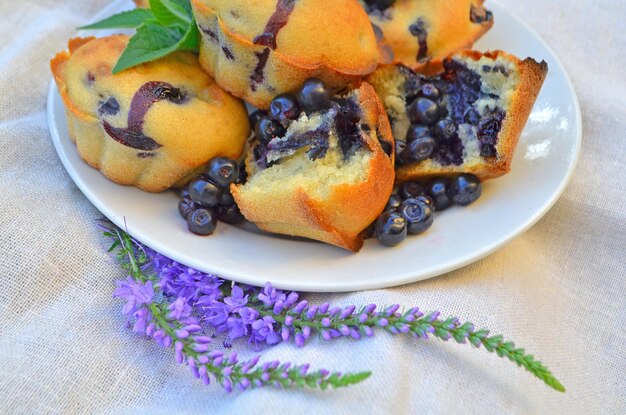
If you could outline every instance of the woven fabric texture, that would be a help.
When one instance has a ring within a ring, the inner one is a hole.
[[[171,350],[164,350],[126,330],[120,302],[111,298],[115,280],[123,277],[93,221],[101,215],[80,192],[62,166],[49,137],[45,108],[47,90],[51,77],[47,60],[63,47],[76,28],[109,3],[105,0],[27,0],[12,2],[0,1],[0,273],[3,284],[0,294],[0,414],[167,413],[318,413],[322,414],[433,413],[583,413],[626,414],[626,12],[626,2],[613,0],[499,0],[512,12],[521,17],[550,44],[571,76],[582,106],[584,133],[581,157],[570,185],[553,209],[533,228],[485,259],[444,276],[396,288],[356,293],[306,296],[310,301],[418,305],[424,309],[439,309],[506,336],[544,361],[567,388],[565,395],[553,391],[521,369],[482,350],[436,341],[422,341],[382,334],[365,341],[313,342],[302,350],[286,344],[266,350],[265,356],[344,371],[373,370],[373,376],[361,385],[337,391],[280,391],[269,388],[228,395],[219,387],[203,387],[185,368],[176,364]]]

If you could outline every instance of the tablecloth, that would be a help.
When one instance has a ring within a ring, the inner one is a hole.
[[[19,2],[0,1],[0,328],[0,413],[305,413],[361,414],[376,413],[626,413],[626,23],[626,2],[615,0],[500,0],[509,10],[522,18],[550,44],[572,77],[582,107],[584,135],[581,157],[570,185],[553,209],[532,229],[481,261],[445,275],[414,284],[382,290],[328,295],[306,295],[312,301],[417,305],[424,309],[438,309],[505,335],[544,361],[567,388],[566,394],[557,393],[511,363],[481,350],[434,340],[422,341],[382,333],[371,339],[359,341],[344,340],[321,344],[316,340],[302,350],[286,343],[265,351],[263,358],[302,362],[343,371],[373,370],[371,379],[348,389],[325,391],[284,391],[268,388],[227,395],[219,386],[205,387],[193,378],[186,367],[176,365],[171,352],[126,330],[119,300],[112,299],[113,282],[124,275],[106,249],[107,244],[93,224],[100,215],[73,183],[53,149],[46,123],[45,101],[50,78],[48,60],[81,25],[109,2],[105,0],[23,0]]]

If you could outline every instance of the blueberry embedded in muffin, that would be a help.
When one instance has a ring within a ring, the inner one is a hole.
[[[201,68],[196,55],[186,52],[179,52],[114,75],[112,69],[128,42],[128,36],[117,35],[100,38],[70,39],[68,50],[60,53],[51,61],[51,68],[67,112],[70,138],[75,142],[80,157],[115,183],[136,186],[145,191],[156,192],[185,184],[213,157],[222,156],[237,158],[243,151],[250,129],[244,104],[221,89]]]
[[[331,97],[323,84],[317,79],[307,81],[297,95],[280,95],[272,101],[268,114],[259,119],[255,127],[256,137],[246,163],[248,174],[245,184],[231,186],[233,196],[245,217],[266,231],[288,235],[305,237],[336,245],[357,252],[363,244],[363,232],[383,210],[391,192],[394,180],[393,161],[393,141],[387,118],[372,87],[365,83],[356,89],[339,96]]]
[[[461,50],[469,48],[493,26],[493,14],[484,7],[483,0],[362,0],[360,1],[385,42],[391,48],[396,63],[402,63],[423,73],[433,73],[440,70],[442,61],[446,56]]]
[[[397,176],[399,180],[409,180],[460,173],[473,173],[482,180],[501,176],[509,171],[515,147],[547,72],[546,62],[539,63],[529,58],[523,61],[513,56],[500,51],[483,54],[469,51],[454,55],[444,61],[444,72],[431,76],[420,75],[404,65],[382,67],[368,78],[381,98],[390,119],[394,136],[397,142],[396,149]]]

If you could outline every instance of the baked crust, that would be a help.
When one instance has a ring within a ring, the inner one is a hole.
[[[486,12],[483,6],[485,0],[396,0],[393,5],[383,12],[375,11],[369,13],[371,21],[381,29],[384,36],[384,42],[390,46],[394,54],[395,63],[402,63],[423,74],[432,74],[441,71],[443,59],[452,53],[469,48],[493,26],[493,17],[477,23],[471,22],[471,10]],[[410,27],[421,19],[425,28],[427,48],[424,55],[419,60],[420,46],[417,36],[411,33]]]
[[[334,0],[326,3],[321,7],[317,0],[299,0],[294,3],[290,0],[258,0],[251,6],[247,0],[192,0],[192,6],[201,35],[200,64],[225,89],[259,108],[268,108],[272,98],[280,93],[296,91],[308,78],[318,77],[331,89],[338,90],[372,72],[376,69],[379,58],[378,44],[370,22],[365,12],[356,0]],[[255,44],[255,39],[264,33],[279,7],[285,7],[290,3],[292,8],[275,35],[266,37],[264,44]]]
[[[372,87],[366,83],[362,83],[356,92],[357,99],[363,111],[363,122],[374,127],[369,134],[364,134],[366,148],[371,154],[371,158],[359,181],[355,183],[317,183],[326,190],[323,198],[315,198],[309,190],[301,187],[286,190],[279,184],[269,191],[251,189],[245,185],[231,185],[231,191],[241,211],[247,219],[255,223],[262,229],[269,232],[310,238],[334,245],[356,252],[362,247],[364,239],[362,233],[376,218],[383,210],[391,193],[394,180],[393,155],[389,156],[384,152],[379,140],[384,141],[393,148],[393,140],[389,123],[381,104]]]
[[[117,35],[103,38],[77,38],[69,40],[68,51],[59,52],[51,61],[51,69],[66,108],[70,137],[75,143],[82,159],[114,182],[125,185],[132,185],[149,192],[158,192],[187,181],[212,158],[219,156],[237,158],[242,152],[249,133],[249,123],[244,104],[221,89],[199,66],[195,54],[179,52],[153,62],[129,69],[115,75],[110,72],[128,42],[128,36]],[[172,85],[185,93],[184,102],[176,104],[167,100],[149,102],[140,121],[141,134],[150,137],[160,147],[144,150],[118,141],[106,131],[105,121],[110,128],[123,129],[130,126],[130,109],[134,97],[143,86],[156,81]],[[116,108],[115,113],[105,114],[101,112],[102,102],[114,97]]]

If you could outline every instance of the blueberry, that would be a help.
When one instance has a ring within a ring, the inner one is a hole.
[[[215,184],[202,178],[196,178],[188,186],[190,198],[196,203],[205,207],[214,207],[218,204],[222,196],[223,190]]]
[[[425,190],[423,185],[417,182],[405,182],[400,188],[400,193],[399,191],[400,196],[404,199],[414,198],[421,195],[424,195]]]
[[[186,219],[189,213],[199,207],[195,202],[193,202],[189,196],[188,196],[181,198],[178,205],[178,211],[181,216],[185,219]]]
[[[222,206],[228,206],[233,204],[234,203],[234,199],[232,195],[228,189],[224,189],[218,203]]]
[[[407,131],[406,138],[406,142],[410,142],[420,137],[427,136],[431,136],[430,128],[426,126],[419,124],[411,124]]]
[[[183,198],[185,198],[189,196],[189,192],[187,187],[186,186],[181,189],[180,189],[178,193],[178,197],[182,199]]]
[[[420,162],[430,157],[433,153],[437,144],[433,137],[429,136],[423,136],[415,139],[409,143],[403,154],[403,159],[408,162]]]
[[[433,127],[433,131],[436,137],[445,142],[449,141],[456,135],[457,129],[455,124],[449,119],[442,119],[436,123]]]
[[[198,208],[190,213],[187,217],[187,222],[188,228],[191,232],[195,234],[204,236],[212,234],[215,231],[217,223],[214,213],[210,210],[205,208]]]
[[[453,180],[448,191],[449,194],[453,201],[460,205],[465,206],[470,204],[477,200],[480,196],[482,191],[481,181],[474,175],[470,174],[461,174]]]
[[[298,95],[298,99],[303,108],[308,112],[312,112],[328,108],[330,104],[330,98],[329,93],[324,83],[320,80],[316,78],[309,78],[304,84],[300,90]]]
[[[434,212],[435,208],[435,204],[434,201],[430,196],[424,195],[418,195],[420,196],[416,196],[415,199],[419,200],[429,205],[433,210]]]
[[[407,222],[405,218],[402,214],[395,212],[383,212],[377,219],[375,223],[375,229],[378,240],[383,244],[387,246],[394,246],[402,242],[406,238],[407,232]]]
[[[418,97],[408,106],[408,112],[411,122],[429,125],[434,124],[440,117],[441,111],[438,105],[433,101],[427,98],[422,97]]]
[[[427,195],[431,197],[434,201],[434,207],[436,211],[440,211],[445,209],[449,207],[452,203],[447,191],[449,186],[449,182],[443,178],[431,180],[426,187],[426,191]]]
[[[217,216],[220,221],[230,224],[239,224],[244,222],[245,218],[239,209],[237,205],[234,203],[228,206],[219,206],[216,210]]]
[[[220,187],[227,188],[229,185],[237,180],[239,173],[239,164],[234,160],[223,157],[218,157],[210,160],[204,175],[211,181]]]
[[[473,108],[469,108],[464,115],[464,119],[465,123],[466,123],[477,126],[479,124],[480,120],[480,115],[477,110]]]
[[[270,119],[269,117],[262,117],[257,123],[255,127],[255,132],[256,136],[261,144],[265,146],[275,137],[281,137],[285,134],[285,130],[283,126],[279,123]]]
[[[271,101],[269,111],[271,119],[280,122],[287,120],[296,120],[299,116],[301,112],[300,105],[295,97],[290,94],[280,94]]]
[[[245,162],[241,162],[239,166],[239,173],[236,181],[235,182],[235,183],[240,184],[245,183],[247,179],[247,172],[245,168]]]
[[[440,94],[439,90],[432,84],[428,83],[421,85],[421,89],[418,95],[432,100],[436,100],[439,98]]]
[[[419,199],[407,199],[402,204],[400,208],[400,213],[406,218],[407,224],[407,232],[410,234],[418,234],[422,233],[432,226],[434,218],[433,209],[429,204]]]
[[[384,212],[390,212],[395,211],[399,208],[402,203],[403,199],[398,195],[391,195],[384,210]]]
[[[268,115],[267,111],[261,110],[257,110],[255,111],[249,115],[250,125],[252,129],[254,129],[258,121],[262,118]]]

